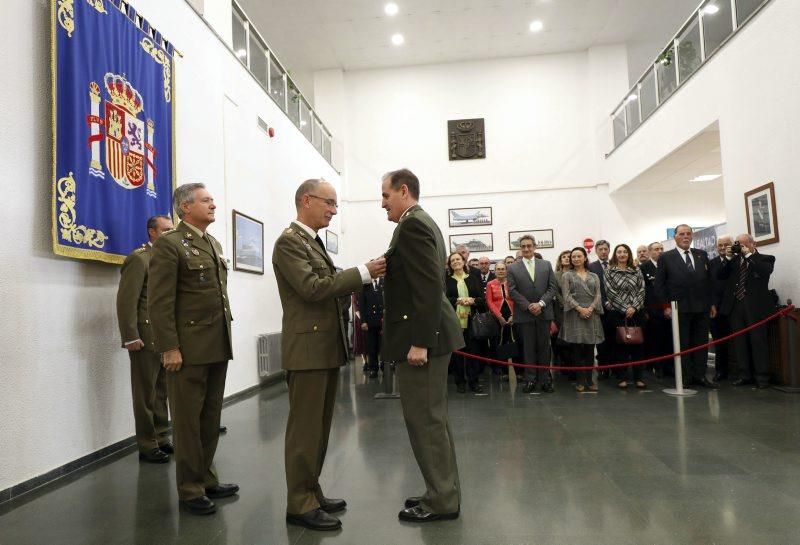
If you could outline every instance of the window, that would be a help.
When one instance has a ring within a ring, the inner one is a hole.
[[[256,35],[251,30],[250,35],[250,70],[266,90],[267,87],[267,55],[268,55],[266,47]]]
[[[676,40],[677,44],[679,77],[681,83],[691,76],[694,72],[702,63],[700,36],[699,19],[696,15]]]
[[[701,9],[701,13],[703,24],[703,29],[705,52],[706,59],[712,54],[733,31],[733,26],[730,0],[710,0]]]
[[[237,57],[247,66],[248,61],[247,46],[247,38],[248,24],[235,7],[232,11],[232,47]]]
[[[284,71],[271,54],[270,56],[270,94],[272,98],[278,105],[284,112],[286,108],[285,100],[286,92],[284,77]]]

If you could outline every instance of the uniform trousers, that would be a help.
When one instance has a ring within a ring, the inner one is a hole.
[[[378,370],[379,366],[379,356],[381,347],[382,331],[382,326],[368,326],[368,330],[365,332],[367,355],[367,367],[372,370]]]
[[[136,351],[129,351],[133,410],[137,445],[140,452],[148,452],[168,442],[168,419],[166,373],[161,364],[159,355],[151,351],[143,349]]]
[[[447,376],[450,353],[442,355],[428,357],[428,362],[421,366],[410,366],[406,360],[397,364],[398,385],[403,413],[412,449],[426,485],[426,491],[421,500],[421,505],[430,512],[441,514],[457,513],[460,508],[460,488],[456,456],[452,433],[449,422],[447,403]]]
[[[517,324],[521,333],[523,341],[523,363],[549,366],[551,361],[551,352],[549,320],[542,319]],[[543,385],[551,382],[550,369],[526,369],[525,374],[533,381]]]
[[[178,495],[180,500],[189,500],[205,495],[205,489],[219,485],[213,462],[218,442],[220,422],[228,361],[218,363],[195,365],[183,365],[178,372],[167,372],[167,384],[170,410],[172,415]]]
[[[319,508],[319,500],[324,497],[319,481],[327,450],[339,377],[339,367],[334,368],[291,371],[287,371],[287,379],[289,390],[289,411],[285,439],[285,461],[287,488],[287,514],[300,515]]]

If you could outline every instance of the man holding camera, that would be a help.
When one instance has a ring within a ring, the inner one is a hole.
[[[748,234],[740,234],[727,252],[717,272],[717,280],[724,283],[724,292],[720,312],[729,317],[732,330],[737,331],[766,318],[775,309],[768,288],[770,277],[774,269],[775,257],[758,252],[753,237]],[[738,386],[753,383],[754,375],[756,384],[759,389],[767,388],[769,379],[768,343],[766,324],[735,338],[735,347],[740,376],[731,384]]]

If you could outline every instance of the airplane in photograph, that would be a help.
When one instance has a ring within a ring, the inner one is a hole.
[[[471,222],[476,223],[481,222],[482,219],[488,218],[488,216],[482,212],[478,211],[472,214],[459,214],[454,211],[451,214],[454,221],[469,223]]]

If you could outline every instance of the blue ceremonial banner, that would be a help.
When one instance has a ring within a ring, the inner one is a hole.
[[[174,80],[173,47],[125,2],[118,0],[52,0],[54,170],[52,210],[53,216],[53,246],[55,254],[121,264],[130,252],[147,241],[146,220],[156,214],[171,215],[171,194],[174,182]]]

